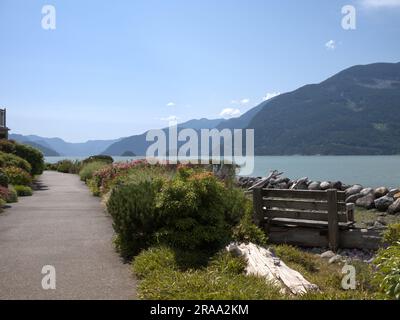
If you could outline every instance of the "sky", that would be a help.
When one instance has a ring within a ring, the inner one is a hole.
[[[7,107],[8,123],[12,133],[35,134],[47,137],[60,137],[73,143],[93,139],[109,139],[130,136],[151,129],[164,127],[174,118],[181,122],[196,118],[237,117],[266,99],[311,83],[318,83],[350,66],[378,62],[400,62],[400,0],[217,0],[120,0],[108,1],[84,0],[0,0],[0,107]],[[342,27],[342,8],[347,5],[355,7],[356,29],[346,30]],[[46,4],[55,9],[55,20],[51,12],[43,9]]]

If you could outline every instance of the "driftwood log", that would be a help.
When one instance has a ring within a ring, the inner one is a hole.
[[[270,282],[280,287],[284,293],[288,291],[295,295],[301,295],[310,291],[318,290],[317,286],[309,282],[298,272],[290,268],[274,254],[271,250],[263,248],[252,243],[246,244],[236,244],[232,243],[227,248],[228,251],[238,256],[242,256],[246,259],[247,263],[246,271],[248,275],[254,275],[264,277]]]
[[[271,171],[269,175],[267,177],[263,178],[258,182],[249,188],[248,187],[248,191],[250,191],[256,188],[262,188],[266,186],[271,180],[275,180],[276,179],[283,174],[283,172],[279,172],[276,170],[272,171]]]

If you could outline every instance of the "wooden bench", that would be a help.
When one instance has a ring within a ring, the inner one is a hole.
[[[323,191],[297,190],[266,189],[262,188],[254,188],[253,193],[254,216],[253,220],[258,225],[269,230],[271,226],[292,227],[315,228],[323,229],[327,230],[329,247],[333,250],[337,250],[340,244],[340,230],[349,229],[354,223],[354,204],[345,204],[345,193],[334,189]]]

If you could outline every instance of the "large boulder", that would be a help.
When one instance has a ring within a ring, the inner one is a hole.
[[[342,190],[342,183],[341,181],[337,181],[332,183],[332,187],[333,189]]]
[[[395,200],[400,199],[400,192],[398,193],[396,193],[393,197]]]
[[[396,188],[397,189],[391,189],[387,195],[391,197],[393,197],[398,193],[400,193],[400,189]]]
[[[315,181],[312,182],[308,185],[308,189],[311,190],[321,190],[320,183],[321,182]]]
[[[330,182],[326,181],[322,182],[321,182],[320,186],[321,190],[327,190],[332,188],[332,184]]]
[[[361,193],[362,196],[367,196],[365,195],[373,194],[374,196],[374,189],[372,188],[365,188],[363,189],[362,189],[360,193]]]
[[[388,207],[394,203],[394,198],[386,196],[384,196],[375,200],[374,202],[376,209],[377,209],[382,212],[387,211]]]
[[[389,214],[395,214],[400,213],[400,199],[397,199],[396,201],[389,206],[388,211]]]
[[[360,193],[357,193],[357,194],[352,195],[348,197],[347,197],[345,202],[348,203],[356,203],[356,201],[360,198],[364,196]]]
[[[374,192],[377,199],[382,197],[386,196],[389,192],[388,188],[384,187],[378,187],[380,188],[376,188]]]
[[[373,193],[370,193],[356,200],[356,205],[360,207],[362,207],[369,210],[369,209],[373,209],[375,205],[374,201],[375,199],[375,197]]]
[[[361,185],[356,184],[349,188],[345,190],[346,197],[348,197],[355,194],[360,193],[363,188]]]

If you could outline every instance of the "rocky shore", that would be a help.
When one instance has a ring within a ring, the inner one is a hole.
[[[314,181],[310,180],[306,177],[295,180],[285,177],[281,177],[282,174],[274,170],[268,178],[258,177],[237,177],[237,184],[243,188],[250,189],[255,186],[259,187],[275,189],[313,190],[321,190],[336,189],[340,191],[344,191],[346,195],[346,203],[353,203],[358,207],[363,208],[368,210],[375,209],[383,214],[396,215],[400,215],[400,187],[392,189],[383,186],[378,188],[369,188],[358,184],[352,185],[345,184],[340,181]]]

